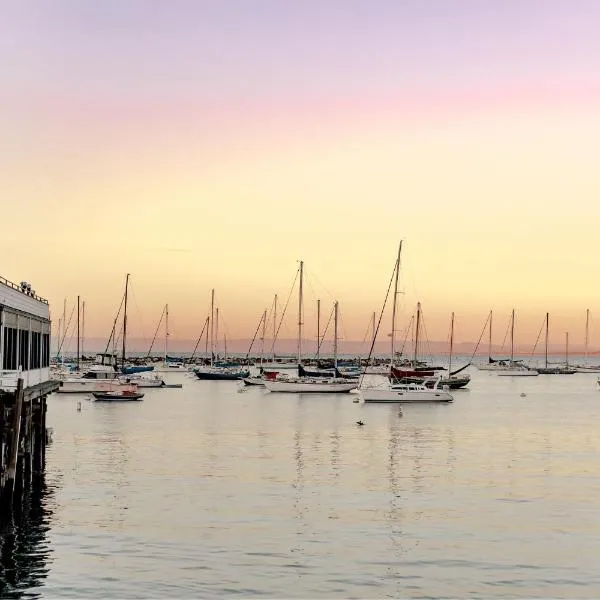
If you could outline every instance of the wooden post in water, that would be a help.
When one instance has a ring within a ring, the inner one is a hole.
[[[21,423],[21,417],[23,401],[23,378],[18,378],[17,387],[14,397],[14,402],[11,427],[10,443],[8,457],[8,461],[3,489],[4,498],[3,503],[11,504],[15,489],[17,471],[18,453],[20,441]]]

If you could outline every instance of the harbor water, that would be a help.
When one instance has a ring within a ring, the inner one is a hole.
[[[469,389],[454,391],[455,402],[445,405],[363,405],[355,394],[325,395],[275,394],[254,386],[241,391],[239,382],[201,381],[182,373],[168,373],[169,382],[183,382],[183,389],[146,389],[142,402],[98,403],[85,396],[53,395],[48,399],[48,424],[55,432],[47,451],[45,484],[28,499],[28,514],[16,518],[1,534],[0,596],[59,598],[213,598],[231,596],[277,598],[437,598],[460,597],[511,598],[597,598],[600,593],[600,512],[597,505],[600,494],[600,395],[594,374],[513,378],[473,370]]]

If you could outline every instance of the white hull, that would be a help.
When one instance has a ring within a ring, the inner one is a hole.
[[[497,376],[523,377],[539,376],[538,371],[534,370],[521,370],[513,369],[515,370],[508,369],[501,371],[497,372]]]
[[[600,366],[589,366],[591,367],[583,366],[577,366],[579,367],[575,367],[576,372],[581,373],[600,373]]]
[[[293,380],[287,381],[283,380],[277,381],[265,381],[265,385],[266,389],[272,392],[305,393],[347,393],[358,387],[358,382],[349,382],[344,379],[329,379],[323,380],[322,378],[312,379],[304,378],[307,380]]]
[[[60,382],[60,386],[57,393],[90,393],[97,392],[120,391],[128,391],[137,390],[137,386],[130,383],[123,383],[117,380],[112,381],[87,379],[78,379],[72,378]]]
[[[430,403],[444,403],[453,401],[453,396],[448,392],[444,390],[434,389],[401,389],[390,387],[385,388],[378,388],[364,389],[360,390],[360,395],[365,403],[417,403],[421,402]]]
[[[390,367],[388,363],[387,365],[383,365],[373,366],[373,365],[365,367],[364,373],[367,374],[389,375],[390,371]]]
[[[270,371],[293,370],[297,370],[299,364],[295,363],[275,363],[263,362],[262,364],[258,363],[255,364],[255,367],[260,368],[262,367],[264,371]]]

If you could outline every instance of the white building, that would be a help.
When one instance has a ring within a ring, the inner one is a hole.
[[[19,377],[23,378],[25,388],[50,381],[50,318],[48,301],[38,296],[25,281],[18,285],[0,277],[0,389],[7,391],[14,391]]]

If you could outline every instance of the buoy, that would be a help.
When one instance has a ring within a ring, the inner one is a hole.
[[[522,397],[526,397],[526,393],[523,392],[519,395]]]
[[[353,402],[354,403],[359,403],[359,400],[358,399],[354,399]]]

